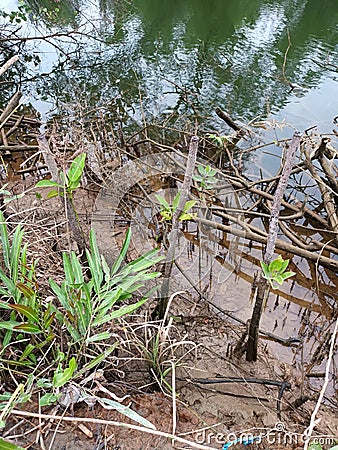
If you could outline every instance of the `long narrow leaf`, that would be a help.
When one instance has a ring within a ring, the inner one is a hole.
[[[93,254],[86,249],[86,251],[87,259],[91,275],[94,288],[94,289],[97,295],[98,294],[100,290],[103,279],[103,273],[100,266],[98,266],[95,254]]]
[[[67,294],[65,288],[65,281],[62,286],[61,288],[53,279],[49,279],[49,283],[51,287],[51,288],[57,297],[62,306],[68,311],[74,313],[73,309],[72,308],[69,303]]]
[[[36,187],[61,187],[63,186],[58,186],[60,185],[56,182],[51,180],[42,180],[38,182],[37,182],[35,186]]]
[[[131,236],[131,230],[130,227],[127,231],[125,240],[122,247],[121,251],[112,268],[112,270],[111,272],[113,276],[119,269],[126,255],[130,244]]]
[[[10,297],[16,298],[17,290],[16,286],[15,285],[11,279],[5,275],[5,274],[1,268],[0,269],[0,280],[4,283],[7,288],[8,292],[4,295],[8,295]]]
[[[79,371],[75,373],[73,379],[80,378],[84,375],[83,374],[90,370],[102,362],[115,350],[119,343],[117,340],[111,347],[110,347],[101,354],[100,355],[96,357],[84,366]]]
[[[11,278],[14,283],[18,280],[19,264],[19,258],[21,250],[21,246],[22,242],[23,232],[20,226],[21,225],[18,225],[15,231],[12,241],[12,243],[10,251],[10,260],[11,268],[10,270],[11,274]]]
[[[42,332],[42,330],[36,325],[31,324],[27,323],[23,323],[13,328],[13,331],[22,331],[31,334],[37,334]]]
[[[13,331],[15,327],[20,325],[22,323],[15,321],[11,320],[9,321],[1,321],[0,324],[0,329],[4,329],[8,330]]]
[[[74,276],[74,280],[76,284],[80,284],[84,283],[84,279],[82,271],[81,265],[75,253],[73,252],[71,252],[70,259],[71,259],[71,263]]]
[[[153,430],[156,430],[156,427],[150,422],[131,409],[130,408],[110,399],[104,398],[98,398],[99,403],[105,408],[107,404],[110,408],[115,410],[119,412],[127,417],[144,426]]]
[[[63,252],[63,256],[62,254],[63,260],[63,264],[64,268],[65,278],[68,284],[70,285],[74,284],[75,280],[75,278],[72,265],[70,261],[70,257],[68,256],[67,252]]]
[[[95,342],[99,342],[103,340],[109,339],[112,335],[110,332],[105,331],[94,335],[86,339],[86,344],[87,344]]]
[[[35,311],[31,308],[27,306],[23,305],[13,304],[8,305],[13,309],[22,314],[30,320],[34,322],[34,323],[38,323],[39,321],[39,317],[36,311]]]
[[[132,313],[138,308],[144,304],[147,300],[147,298],[143,298],[143,299],[136,303],[131,305],[126,305],[106,316],[99,319],[94,320],[93,325],[94,326],[98,326],[123,316],[127,314],[131,314]]]
[[[3,450],[24,450],[23,448],[17,445],[10,442],[3,440],[5,439],[0,438],[0,448]]]
[[[1,237],[2,249],[5,266],[9,269],[10,269],[10,247],[8,233],[7,227],[3,213],[0,210],[0,233]]]

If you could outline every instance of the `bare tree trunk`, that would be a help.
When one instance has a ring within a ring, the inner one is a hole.
[[[154,312],[158,314],[159,320],[164,318],[168,302],[170,279],[173,265],[175,258],[175,250],[177,243],[179,220],[179,218],[182,213],[189,194],[194,169],[196,161],[199,139],[197,136],[192,136],[190,143],[186,170],[182,187],[180,191],[180,200],[176,211],[174,211],[172,223],[172,231],[170,232],[169,241],[170,243],[164,270],[164,277],[161,289],[161,297],[159,300],[158,306]]]
[[[278,225],[280,209],[283,198],[292,168],[295,155],[300,143],[301,135],[299,132],[295,132],[285,158],[285,162],[279,182],[276,191],[271,211],[269,225],[269,230],[267,244],[264,256],[264,263],[269,265],[273,259],[279,226]],[[265,280],[261,274],[258,281],[255,304],[250,322],[246,356],[246,361],[257,361],[257,356],[259,326],[264,305],[265,305],[268,298],[270,289],[269,284],[266,279]]]

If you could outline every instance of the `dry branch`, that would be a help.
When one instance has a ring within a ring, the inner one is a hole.
[[[19,56],[17,55],[15,55],[6,62],[0,69],[0,76],[1,76],[14,64],[19,60]]]

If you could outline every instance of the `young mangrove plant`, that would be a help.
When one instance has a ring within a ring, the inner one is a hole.
[[[172,220],[176,210],[178,209],[180,198],[180,191],[175,196],[171,205],[167,202],[163,196],[159,195],[155,195],[161,206],[160,213],[162,220],[168,221]],[[188,213],[188,211],[198,202],[194,200],[189,201],[185,202],[183,210],[178,219],[180,221],[185,221],[193,219],[195,213]]]
[[[42,180],[37,183],[35,187],[48,188],[53,188],[47,193],[47,198],[51,198],[59,196],[64,198],[68,221],[76,242],[81,253],[84,254],[86,245],[73,202],[73,193],[79,188],[85,165],[86,154],[82,153],[73,160],[67,173],[63,171],[59,172],[59,181],[49,180]]]
[[[217,172],[214,168],[213,170],[210,165],[208,165],[204,168],[202,165],[198,165],[197,168],[199,173],[200,174],[192,176],[194,180],[199,183],[198,191],[199,189],[200,191],[204,189],[209,190],[213,187],[216,182],[217,184],[217,179],[215,176]]]
[[[278,257],[269,264],[265,264],[263,261],[259,261],[263,271],[262,276],[269,282],[272,289],[276,289],[283,284],[285,280],[297,274],[291,271],[286,271],[289,264],[289,259],[284,260],[280,254]]]

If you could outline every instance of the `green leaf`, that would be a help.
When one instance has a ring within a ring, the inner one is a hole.
[[[3,213],[0,210],[0,231],[1,237],[2,249],[5,266],[9,269],[10,269],[10,246],[7,227]]]
[[[0,438],[0,446],[1,450],[24,450],[23,448],[17,445],[10,442],[3,440],[5,439]],[[0,427],[1,429],[1,424]]]
[[[63,187],[58,184],[60,183],[50,180],[42,180],[37,183],[36,183],[35,187],[58,187],[62,188]]]
[[[283,280],[287,279],[295,275],[296,275],[296,273],[291,271],[287,271],[289,272],[285,272],[282,274],[280,275],[282,276]]]
[[[82,268],[77,256],[73,251],[70,256],[71,264],[74,276],[74,280],[76,284],[82,284],[84,283],[84,279],[82,271]]]
[[[43,331],[37,326],[32,324],[26,323],[22,324],[21,324],[14,327],[13,330],[18,331],[22,331],[31,334],[35,334],[40,333]]]
[[[54,198],[60,195],[61,196],[63,195],[63,191],[52,190],[50,191],[49,191],[46,197],[49,199]]]
[[[15,299],[17,292],[18,292],[16,287],[12,280],[3,272],[1,268],[0,269],[0,278],[6,286],[8,290],[7,294],[4,295],[12,296]]]
[[[53,404],[56,403],[61,396],[62,395],[61,393],[56,395],[52,393],[46,393],[40,398],[39,403],[40,406],[48,406]]]
[[[287,268],[289,264],[289,259],[285,260],[282,263],[280,270],[279,270],[281,273],[284,272]]]
[[[40,322],[39,321],[39,317],[37,312],[35,311],[30,307],[23,305],[13,304],[8,305],[13,309],[17,311],[22,314],[30,320],[36,323]]]
[[[170,211],[162,210],[161,212],[160,210],[161,217],[162,215],[163,220],[168,221],[172,220],[173,216],[173,215],[172,211]]]
[[[202,182],[206,179],[205,178],[199,175],[194,175],[193,178],[195,181]]]
[[[260,264],[263,272],[263,276],[266,280],[267,279],[271,278],[270,269],[269,271],[269,266],[262,261],[260,261]]]
[[[78,183],[82,175],[84,169],[86,156],[86,153],[82,153],[74,159],[72,163],[68,172],[68,178],[70,187],[75,187]]]
[[[124,241],[121,251],[118,257],[114,263],[111,272],[113,276],[119,269],[126,255],[130,244],[131,236],[131,230],[130,227],[127,231],[125,240]]]
[[[97,334],[96,334],[86,339],[86,344],[88,344],[93,342],[97,342],[108,339],[113,335],[109,332],[102,332]]]
[[[15,321],[11,320],[9,321],[1,321],[0,324],[0,329],[4,329],[12,331],[16,328],[15,327],[19,326],[22,323]]]
[[[172,203],[172,208],[169,209],[172,209],[174,211],[176,211],[178,207],[180,199],[180,192],[178,192],[175,196]]]
[[[28,344],[22,354],[20,358],[20,361],[24,361],[32,352],[33,350],[34,352],[35,346],[32,344]]]
[[[182,213],[180,217],[179,216],[179,220],[183,221],[188,220],[194,219],[192,218],[196,216],[196,214],[192,214]]]
[[[80,371],[79,371],[75,374],[74,379],[82,377],[84,373],[93,368],[105,360],[116,348],[119,344],[118,340],[111,346],[101,354],[82,367]]]
[[[101,406],[107,405],[111,408],[119,412],[127,417],[144,426],[151,429],[156,430],[156,427],[150,422],[131,409],[127,406],[122,405],[119,403],[110,399],[104,398],[98,398],[99,403],[104,404]]]
[[[158,200],[160,204],[164,207],[166,211],[171,211],[171,208],[169,204],[165,199],[163,196],[155,194],[156,199]]]
[[[16,285],[16,286],[19,290],[19,291],[23,293],[26,298],[30,300],[30,299],[34,298],[35,294],[35,291],[25,284],[21,282],[17,282]]]
[[[138,302],[134,304],[130,305],[126,305],[115,311],[99,319],[94,319],[93,324],[93,326],[97,326],[101,325],[110,321],[121,317],[125,315],[133,313],[135,310],[141,306],[147,301],[148,297],[145,297]]]
[[[37,384],[36,382],[38,388],[49,388],[53,387],[53,385],[50,379],[46,378],[41,378],[37,380]]]
[[[12,241],[12,244],[10,250],[10,262],[11,266],[10,268],[11,278],[14,284],[18,279],[19,265],[20,261],[19,260],[21,249],[22,240],[23,236],[23,232],[19,224],[16,228]]]
[[[54,375],[53,380],[53,384],[54,388],[61,387],[69,381],[72,377],[75,370],[77,366],[76,361],[74,357],[72,357],[69,362],[69,367],[60,372],[56,372]]]
[[[309,444],[308,449],[309,450],[322,450],[322,445],[319,443],[318,443],[313,442]]]
[[[283,264],[283,261],[281,261],[281,257],[279,255],[279,257],[272,261],[269,265],[269,269],[270,273],[277,272],[279,272]]]
[[[189,200],[191,201],[187,201],[184,206],[183,211],[185,213],[186,213],[198,202],[194,200]]]
[[[202,165],[198,165],[198,171],[201,175],[205,175],[206,173],[204,167]],[[210,135],[209,136],[210,138]]]

